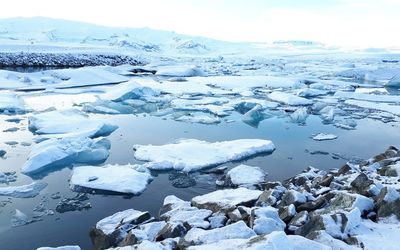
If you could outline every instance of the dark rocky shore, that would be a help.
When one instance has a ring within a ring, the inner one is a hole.
[[[389,243],[380,238],[382,234],[365,225],[382,225],[382,222],[397,222],[400,217],[400,194],[397,190],[399,186],[400,151],[392,145],[383,153],[356,164],[348,163],[339,168],[327,172],[310,167],[306,168],[302,173],[282,182],[261,182],[243,186],[234,185],[227,174],[222,174],[220,182],[227,188],[207,194],[195,197],[190,201],[184,201],[172,195],[165,198],[164,203],[156,219],[147,212],[142,212],[131,209],[117,213],[98,222],[90,233],[95,249],[105,249],[113,247],[126,247],[124,249],[251,249],[372,249],[365,241],[367,237],[379,241],[382,246]],[[365,235],[361,228],[369,228],[369,234]]]
[[[116,66],[125,64],[136,65],[144,65],[139,59],[127,55],[115,54],[78,53],[47,53],[25,52],[16,52],[12,53],[4,52],[0,52],[0,68],[16,68],[21,67],[25,68],[29,67],[50,68],[68,68],[88,66],[102,66],[100,65]]]

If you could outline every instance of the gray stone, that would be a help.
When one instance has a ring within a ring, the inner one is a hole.
[[[276,197],[273,196],[273,191],[275,190],[270,189],[265,191],[264,191],[260,196],[258,200],[256,201],[255,205],[258,206],[273,206],[275,205],[277,201]]]
[[[369,193],[370,185],[372,185],[374,183],[373,181],[369,179],[367,175],[363,173],[361,173],[352,181],[350,185],[352,186],[353,190],[362,195],[369,196],[370,196],[370,191]]]
[[[306,202],[306,198],[303,194],[298,192],[294,190],[289,190],[284,193],[280,206],[287,206],[292,204],[296,206],[296,207]]]
[[[280,207],[278,211],[279,216],[285,223],[289,223],[291,219],[295,216],[296,212],[296,210],[293,204],[291,204],[291,205],[283,207]]]
[[[326,187],[330,186],[330,185],[334,178],[334,176],[330,175],[328,175],[319,182],[318,181],[318,185]]]
[[[186,223],[167,223],[164,227],[157,235],[155,238],[157,241],[161,241],[165,239],[179,237],[181,237],[186,234],[187,231],[190,230],[190,226]]]

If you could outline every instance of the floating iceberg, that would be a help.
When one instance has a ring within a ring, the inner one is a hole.
[[[17,95],[13,93],[7,92],[0,92],[0,113],[12,114],[17,113],[22,113],[26,112],[26,109],[24,101]]]
[[[17,198],[31,198],[37,196],[47,185],[46,183],[40,182],[33,182],[33,183],[25,185],[19,186],[12,186],[0,187],[0,196],[7,196]]]
[[[228,171],[226,175],[227,177],[233,185],[238,186],[251,186],[259,184],[265,182],[266,174],[263,170],[258,167],[256,167],[245,165],[241,165],[237,166]]]
[[[193,171],[231,161],[236,161],[262,153],[272,153],[275,149],[274,145],[270,140],[252,139],[243,139],[228,141],[224,141],[212,143],[193,139],[183,139],[173,144],[167,144],[159,146],[149,145],[135,145],[134,148],[135,152],[134,155],[136,159],[144,161],[149,161],[144,165],[151,169],[162,170],[167,170],[172,169],[186,171]]]
[[[206,74],[200,67],[194,66],[162,66],[157,68],[156,76],[157,75],[166,76],[185,77],[202,76],[206,76]]]
[[[93,138],[109,135],[119,127],[97,119],[89,119],[87,115],[76,109],[69,109],[71,110],[56,111],[58,110],[41,113],[29,117],[29,130],[37,134],[50,134],[54,137],[72,137],[81,136]]]
[[[317,141],[332,140],[336,139],[339,137],[333,134],[322,133],[318,133],[318,134],[312,136],[312,139]]]
[[[109,156],[110,143],[106,138],[98,139],[92,139],[85,137],[68,137],[59,139],[57,138],[52,138],[42,142],[34,146],[29,156],[27,161],[20,171],[25,174],[33,174],[56,167],[64,167],[75,163],[88,164],[96,164],[104,162]]]
[[[132,81],[125,82],[113,87],[112,89],[106,92],[106,93],[99,96],[102,100],[117,101],[122,101],[130,99],[139,99],[143,97],[150,96],[154,96],[159,94],[159,91],[154,89],[150,87],[144,86],[139,83],[135,81],[131,80]]]
[[[275,91],[268,95],[268,98],[272,100],[277,102],[282,103],[293,106],[297,106],[310,105],[313,103],[312,101],[295,95],[288,93],[276,91]]]
[[[291,120],[296,123],[303,124],[305,124],[306,121],[308,116],[307,109],[306,107],[303,107],[298,109],[290,115]]]
[[[179,117],[175,119],[177,121],[193,123],[208,124],[217,124],[221,122],[221,121],[218,117],[202,114],[198,114],[194,115],[186,115]]]
[[[152,177],[147,168],[138,166],[126,165],[108,165],[104,166],[82,166],[73,168],[72,176],[70,180],[71,189],[76,189],[81,187],[85,188],[131,194],[136,195],[142,193],[146,188],[148,184],[152,179]]]

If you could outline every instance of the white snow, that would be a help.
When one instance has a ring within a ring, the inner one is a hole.
[[[275,91],[268,95],[267,95],[269,99],[270,99],[277,102],[289,105],[294,106],[311,105],[313,103],[311,100],[307,99],[288,93],[284,92]]]
[[[92,189],[110,191],[137,195],[143,192],[152,179],[151,175],[147,169],[139,166],[125,165],[106,165],[104,166],[80,166],[73,169],[70,181],[71,188],[83,187]]]
[[[231,180],[232,184],[239,186],[256,185],[265,182],[266,173],[260,168],[246,165],[241,165],[237,166],[228,171],[226,175]]]
[[[221,228],[212,229],[210,230],[206,230],[198,228],[194,228],[190,229],[184,237],[184,241],[190,242],[195,245],[208,244],[218,242],[222,240],[231,239],[246,239],[256,235],[253,230],[247,227],[247,225],[242,221],[237,222]]]
[[[157,67],[156,70],[157,70],[156,75],[167,76],[184,77],[205,76],[206,76],[206,74],[200,67],[191,65],[180,65],[178,66],[165,66]]]
[[[275,147],[271,141],[258,139],[243,139],[228,141],[214,142],[214,143],[192,139],[183,139],[175,143],[158,146],[150,145],[134,145],[135,154],[134,155],[137,160],[148,161],[145,165],[151,169],[165,170],[172,169],[187,171],[193,171],[231,161],[236,161],[248,157],[262,153],[270,153],[274,151]]]
[[[196,246],[192,246],[187,249],[192,250],[206,250],[210,249],[227,250],[234,250],[238,249],[251,250],[259,250],[263,249],[272,250],[292,250],[297,249],[299,241],[291,240],[282,232],[274,232],[267,235],[258,236],[254,236],[248,239],[229,239],[221,240],[217,242],[211,244],[207,244]],[[321,249],[325,250],[325,248],[314,248],[317,250]],[[311,246],[315,246],[315,244],[311,244]]]
[[[9,92],[0,92],[0,113],[21,113],[26,111],[25,103],[24,102],[17,94]]]
[[[146,212],[142,212],[137,210],[132,209],[128,209],[123,211],[114,214],[105,218],[104,218],[96,223],[96,228],[102,231],[103,231],[104,234],[108,235],[112,233],[118,226],[128,223],[135,222],[139,217],[143,216]]]
[[[282,231],[285,229],[286,225],[279,217],[277,209],[276,209],[272,207],[259,207],[261,208],[256,208],[251,212],[255,214],[255,219],[253,223],[253,230],[259,235],[268,234],[274,231]]]
[[[7,196],[17,198],[31,198],[37,196],[47,185],[46,183],[42,182],[33,182],[30,184],[18,186],[12,186],[0,187],[0,196]]]
[[[98,119],[91,119],[84,113],[76,109],[71,109],[59,111],[55,110],[53,111],[40,113],[29,117],[29,129],[37,134],[49,134],[53,137],[88,137],[93,138],[101,136],[106,136],[110,134],[119,127]]]
[[[97,164],[105,161],[109,157],[110,142],[106,139],[92,139],[85,137],[67,137],[62,139],[52,138],[47,140],[33,146],[32,150],[27,161],[22,167],[21,172],[25,174],[35,174],[41,171],[48,170],[55,167],[64,167],[75,163],[88,164]]]
[[[292,246],[294,250],[332,250],[331,247],[327,246],[317,242],[298,235],[288,235],[287,237]]]
[[[395,115],[400,116],[400,105],[396,105],[387,103],[376,103],[367,101],[351,100],[347,100],[346,99],[345,104],[357,106],[363,108],[371,109],[376,110],[385,111],[391,113]]]
[[[258,190],[252,190],[245,188],[241,187],[236,189],[227,189],[219,190],[203,195],[194,197],[192,200],[192,204],[196,206],[202,207],[208,203],[217,204],[218,207],[225,208],[229,208],[258,199],[262,192]]]
[[[52,247],[42,247],[35,249],[38,250],[81,250],[81,248],[79,246],[75,245],[70,245],[72,246],[68,246]]]
[[[329,140],[333,140],[338,138],[339,137],[333,134],[323,133],[319,133],[312,136],[313,141],[314,140],[319,141]]]

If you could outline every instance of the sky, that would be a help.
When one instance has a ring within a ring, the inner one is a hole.
[[[400,34],[398,26],[400,22],[400,0],[231,0],[95,0],[11,0],[1,2],[0,18],[40,16],[87,22],[108,26],[129,27],[146,27],[177,32],[184,34],[204,36],[221,40],[232,41],[269,42],[279,40],[305,40],[318,41],[326,44],[350,47],[400,47]]]

